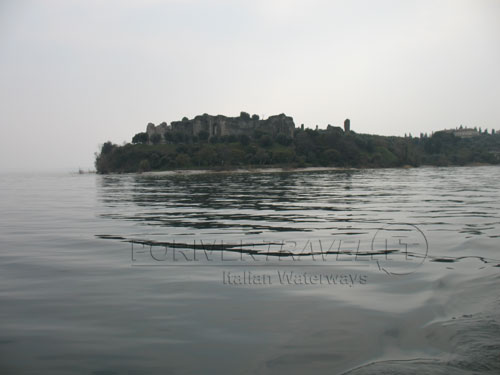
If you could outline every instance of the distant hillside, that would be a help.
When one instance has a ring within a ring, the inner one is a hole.
[[[350,129],[350,121],[346,120],[343,128],[330,126],[325,130],[296,128],[292,118],[282,114],[262,120],[257,116],[242,112],[240,117],[233,117],[202,115],[190,120],[186,118],[170,125],[163,123],[157,126],[149,124],[145,132],[136,134],[130,144],[119,146],[106,141],[96,159],[96,168],[99,173],[120,173],[182,169],[223,169],[272,166],[293,167],[323,166],[328,167],[391,167],[433,165],[442,166],[480,163],[500,164],[500,135],[469,129],[463,129],[439,131],[430,136],[422,134],[418,137],[399,137],[358,134]]]

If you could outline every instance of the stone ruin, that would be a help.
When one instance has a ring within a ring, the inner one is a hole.
[[[280,134],[292,139],[294,135],[295,126],[293,118],[283,114],[271,116],[266,119],[261,119],[256,115],[251,116],[242,111],[239,117],[228,117],[221,115],[214,116],[206,114],[197,116],[192,119],[185,118],[181,121],[175,121],[168,125],[164,122],[156,126],[150,122],[147,126],[146,132],[150,139],[155,134],[161,135],[161,141],[165,143],[165,133],[169,132],[182,134],[189,137],[199,137],[202,132],[209,139],[213,137],[236,136],[246,135],[250,137],[257,131],[275,137]]]
[[[349,133],[350,131],[350,119],[345,119],[344,124],[344,131],[345,133]]]

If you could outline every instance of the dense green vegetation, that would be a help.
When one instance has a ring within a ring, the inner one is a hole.
[[[147,133],[139,133],[133,138],[133,143],[120,146],[107,142],[102,146],[100,154],[96,155],[96,168],[99,173],[118,173],[167,170],[176,169],[223,169],[272,166],[287,167],[329,166],[336,167],[391,167],[433,165],[441,166],[477,163],[500,164],[500,134],[480,133],[477,137],[461,138],[447,132],[436,132],[430,138],[423,134],[419,137],[391,137],[344,132],[341,128],[331,127],[327,130],[296,129],[294,139],[279,135],[274,138],[267,134],[257,132],[252,136],[230,136],[219,138],[202,135],[192,138],[179,134],[171,134],[166,143],[159,143],[160,139],[148,139]]]

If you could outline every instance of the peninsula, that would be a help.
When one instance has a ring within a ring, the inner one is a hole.
[[[292,117],[281,114],[262,119],[242,111],[239,117],[213,116],[205,114],[189,119],[185,117],[180,121],[156,125],[149,123],[144,132],[135,134],[130,143],[119,146],[106,141],[96,156],[95,166],[98,173],[124,173],[181,169],[205,169],[222,170],[226,169],[278,167],[287,168],[322,167],[365,167],[369,168],[432,165],[440,166],[476,164],[500,164],[500,135],[492,131],[463,127],[438,131],[429,136],[421,133],[417,138],[409,134],[402,137],[359,134],[352,130],[350,120],[346,119],[343,127],[328,125],[327,129],[305,129],[303,125],[296,127]]]

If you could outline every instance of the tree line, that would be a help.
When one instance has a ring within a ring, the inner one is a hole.
[[[418,137],[407,136],[403,137],[359,134],[352,131],[344,132],[341,128],[330,127],[326,130],[318,130],[296,128],[293,139],[282,134],[274,135],[261,131],[256,131],[251,135],[232,135],[221,137],[211,137],[205,132],[200,132],[198,136],[191,137],[181,132],[167,132],[164,136],[164,143],[159,133],[149,137],[147,133],[138,133],[132,138],[132,142],[121,146],[106,142],[96,156],[96,170],[100,173],[123,173],[180,169],[220,169],[266,167],[306,167],[313,166],[336,167],[366,167],[371,168],[433,165],[440,166],[479,163],[500,164],[500,134],[481,132],[476,137],[460,138],[449,132],[437,132],[430,136],[422,134]]]

